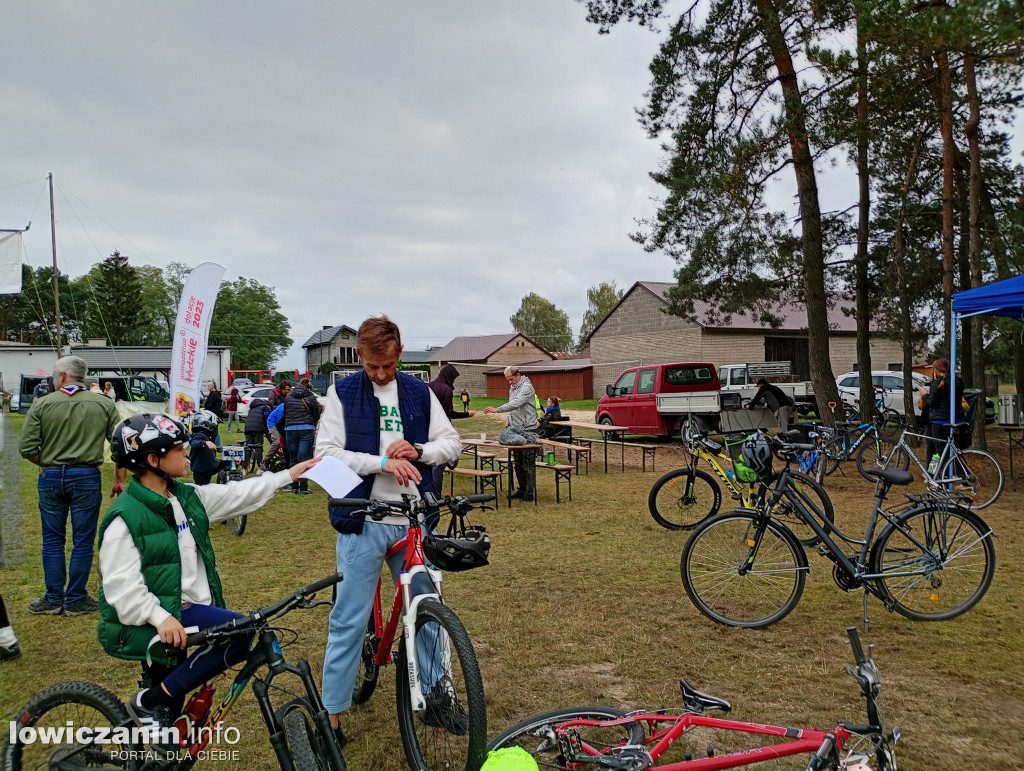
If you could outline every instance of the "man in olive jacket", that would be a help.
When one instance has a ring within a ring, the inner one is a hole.
[[[25,420],[20,439],[20,455],[41,467],[38,480],[39,507],[42,524],[42,560],[46,590],[44,595],[30,604],[32,614],[75,615],[98,611],[97,602],[87,594],[86,583],[92,567],[99,511],[102,499],[100,467],[104,459],[105,442],[121,421],[113,401],[99,393],[93,393],[84,384],[88,364],[80,357],[67,356],[56,362],[56,390],[33,401]],[[66,528],[70,512],[73,546],[69,563],[65,564]],[[112,495],[122,492],[125,485],[125,471],[118,469]]]

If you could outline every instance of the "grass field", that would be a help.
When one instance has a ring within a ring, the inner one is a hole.
[[[788,618],[768,630],[739,630],[716,625],[699,614],[688,601],[679,578],[679,556],[687,534],[660,529],[646,511],[647,492],[657,478],[681,461],[681,452],[668,443],[658,449],[657,472],[640,473],[638,456],[627,454],[627,473],[619,472],[617,449],[607,476],[593,463],[589,475],[573,479],[573,501],[555,505],[553,480],[539,476],[540,503],[488,512],[485,519],[493,542],[491,566],[446,577],[446,599],[464,621],[477,649],[487,694],[489,735],[530,714],[563,706],[601,702],[626,708],[678,706],[678,677],[732,702],[736,719],[785,725],[829,727],[840,719],[863,720],[863,707],[857,686],[844,670],[852,661],[844,629],[861,623],[862,594],[842,592],[831,579],[831,563],[811,552],[811,571],[802,602]],[[875,599],[870,601],[870,642],[881,670],[889,720],[901,726],[900,769],[1024,769],[1024,666],[1024,618],[1019,563],[1024,556],[1024,540],[1019,533],[1020,482],[1009,481],[1002,499],[981,514],[996,532],[997,571],[990,591],[976,608],[954,621],[925,624],[887,613]],[[0,715],[7,719],[39,688],[64,680],[88,678],[126,698],[136,689],[137,665],[105,657],[95,638],[95,617],[32,617],[26,605],[42,592],[34,468],[23,461],[20,490],[4,490],[22,499],[24,561],[0,572],[0,583],[24,652],[22,660],[0,665]],[[289,590],[333,572],[335,535],[327,520],[324,492],[304,497],[281,494],[254,516],[241,539],[217,525],[212,534],[230,608],[244,611],[277,600]],[[351,769],[400,769],[405,767],[395,716],[394,671],[387,669],[371,701],[344,714],[343,724],[352,740],[346,753]],[[250,694],[244,695],[227,721],[242,733],[240,768],[267,769],[277,767]],[[870,511],[872,488],[849,466],[828,480],[840,526],[855,528]],[[300,637],[286,652],[291,660],[305,655],[319,671],[326,635],[327,609],[291,613],[286,622]],[[730,750],[728,737],[696,732],[673,748],[669,758],[681,759],[684,748]],[[455,424],[468,433],[500,430],[500,420],[481,416]],[[991,428],[989,443],[1007,468],[1005,433]],[[21,419],[5,418],[8,453]],[[110,464],[103,470],[107,486],[113,476]],[[794,768],[794,762],[757,768]]]

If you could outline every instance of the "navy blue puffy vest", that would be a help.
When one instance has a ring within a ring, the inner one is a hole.
[[[346,449],[350,451],[380,455],[380,404],[373,392],[372,382],[363,371],[337,381],[335,388],[344,412]],[[404,438],[412,444],[422,444],[428,441],[431,402],[429,389],[423,382],[401,372],[397,372],[399,407],[401,413]],[[340,533],[363,533],[364,515],[352,516],[357,509],[349,507],[329,506],[331,524]],[[435,492],[430,466],[414,462],[422,477],[418,487],[421,497],[427,492]],[[347,497],[368,498],[376,475],[361,476],[362,481]]]

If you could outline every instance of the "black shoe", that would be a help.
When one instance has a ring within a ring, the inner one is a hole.
[[[30,612],[37,615],[61,615],[64,611],[63,605],[51,603],[44,595],[30,604],[29,609]]]
[[[96,600],[88,596],[78,602],[64,607],[64,614],[68,616],[73,616],[96,612],[100,609]]]
[[[468,715],[459,703],[445,690],[439,686],[426,697],[426,707],[422,715],[422,721],[425,725],[437,728],[442,728],[452,735],[461,736],[468,734],[469,722]]]
[[[523,500],[523,496],[521,491],[516,491],[510,495],[510,499],[515,500]]]
[[[11,646],[0,646],[0,661],[10,661],[15,660],[21,657],[20,645],[15,641]]]
[[[126,705],[127,711],[135,724],[149,733],[150,739],[147,743],[153,752],[164,755],[166,759],[176,758],[181,748],[180,739],[185,737],[179,737],[179,743],[162,740],[173,738],[173,733],[169,736],[164,731],[173,727],[174,721],[168,708],[163,706],[147,709],[142,704],[142,697],[150,689],[143,689],[135,694]]]
[[[308,495],[312,492],[308,489],[300,489],[302,490],[298,490],[299,494]]]

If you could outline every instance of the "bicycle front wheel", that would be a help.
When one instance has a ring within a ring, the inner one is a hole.
[[[884,528],[873,546],[870,559],[871,571],[881,576],[875,579],[896,611],[913,620],[931,621],[951,619],[969,610],[984,596],[993,578],[995,567],[995,552],[991,530],[981,518],[966,508],[928,504],[908,510]]]
[[[842,449],[841,439],[835,439],[821,445],[818,449],[815,463],[811,471],[812,475],[819,484],[823,484],[826,476],[830,475],[836,471],[843,459],[841,455]]]
[[[689,530],[718,512],[721,506],[722,492],[717,480],[704,470],[685,467],[667,473],[656,481],[649,494],[648,505],[651,515],[658,524],[670,530]]]
[[[1005,481],[1003,471],[997,460],[987,452],[977,449],[967,449],[958,451],[950,457],[940,470],[936,481],[953,481],[954,491],[965,493],[972,499],[971,509],[982,509],[993,503],[1002,493]]]
[[[822,486],[808,475],[790,470],[790,492],[824,528],[827,532],[834,521],[834,509],[830,498]],[[785,495],[771,510],[770,515],[784,524],[798,539],[804,546],[815,546],[821,539],[808,524],[789,495]]]
[[[557,710],[537,715],[522,721],[500,733],[487,745],[487,751],[516,746],[521,747],[533,756],[540,768],[566,769],[567,765],[561,754],[556,738],[556,729],[572,721],[581,720],[608,721],[625,717],[627,713],[614,707],[594,706],[585,706]],[[644,728],[637,720],[623,724],[605,727],[597,726],[575,726],[570,729],[580,738],[583,752],[599,754],[618,747],[644,744]],[[575,764],[571,766],[582,770],[604,768],[602,764]]]
[[[869,469],[883,469],[888,467],[887,462],[897,447],[897,443],[891,439],[874,432],[871,436],[867,437],[858,449],[855,458],[856,465],[861,475],[870,481],[876,481],[864,473]]]
[[[289,711],[284,718],[283,724],[288,746],[296,771],[344,771],[344,767],[337,769],[331,759],[331,750],[327,747],[323,736],[313,724],[304,709],[297,708]]]
[[[741,512],[732,512],[705,522],[693,532],[683,550],[681,561],[682,580],[688,596],[699,611],[711,619],[724,625],[749,628],[764,628],[781,620],[797,605],[804,587],[807,567],[806,555],[796,537],[782,524],[765,518],[757,518]]]
[[[10,771],[24,771],[52,768],[93,767],[137,769],[142,761],[120,759],[142,757],[143,746],[135,744],[77,744],[73,736],[63,735],[69,722],[77,728],[85,726],[94,730],[132,724],[123,704],[113,693],[95,684],[82,681],[60,683],[44,689],[31,698],[15,719],[18,729],[33,728],[37,732],[50,732],[63,738],[54,743],[40,742],[22,743],[19,737],[13,744],[8,738],[4,746],[1,766]]]
[[[247,523],[247,515],[240,515],[229,519],[228,522],[232,533],[236,536],[240,536],[244,533]]]
[[[416,652],[422,689],[428,706],[421,712],[413,711],[409,683],[408,655],[403,638],[396,663],[398,675],[396,679],[399,727],[409,768],[419,771],[455,770],[476,771],[483,762],[486,742],[486,710],[481,673],[468,633],[454,611],[434,600],[425,600],[419,605],[416,623]]]

